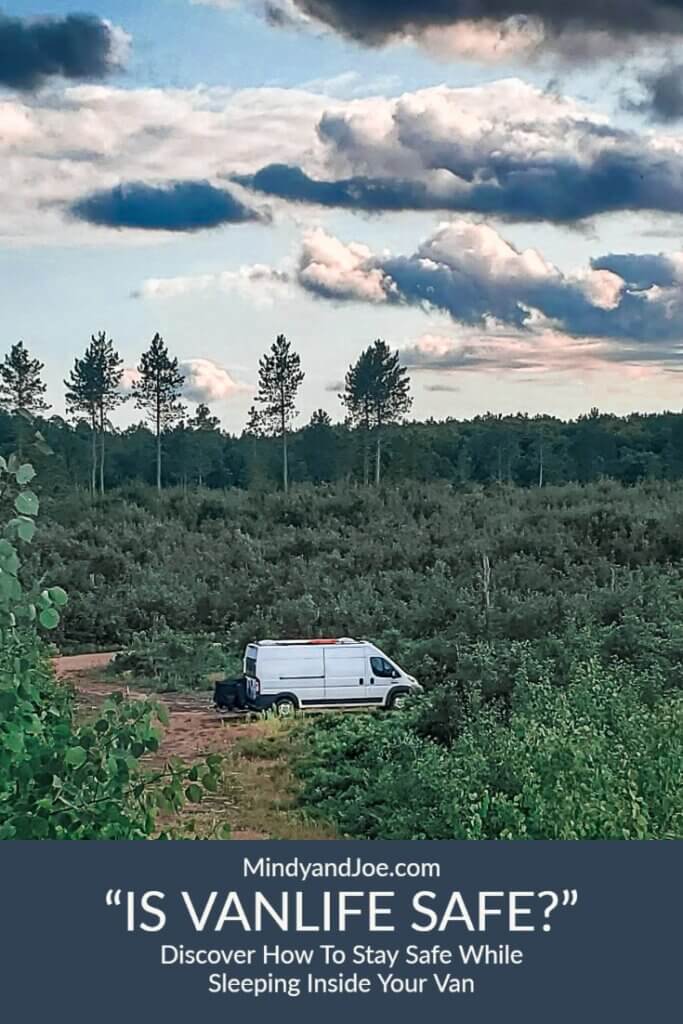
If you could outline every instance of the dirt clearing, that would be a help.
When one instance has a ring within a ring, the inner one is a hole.
[[[160,749],[153,759],[156,764],[177,756],[189,764],[213,752],[224,756],[224,782],[221,791],[191,809],[201,834],[209,835],[217,825],[229,822],[234,839],[320,839],[337,838],[332,830],[307,819],[296,806],[297,781],[291,770],[289,759],[300,723],[235,715],[221,715],[212,709],[209,692],[153,693],[136,689],[124,679],[106,678],[105,671],[114,655],[107,653],[55,658],[54,665],[58,676],[71,682],[77,691],[79,704],[85,714],[97,709],[110,693],[121,691],[130,699],[153,699],[165,704],[169,713],[169,723],[164,732]]]

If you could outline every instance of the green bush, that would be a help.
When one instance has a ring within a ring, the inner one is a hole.
[[[178,811],[185,800],[200,801],[204,790],[216,791],[221,770],[219,757],[189,768],[178,761],[149,772],[140,764],[140,757],[158,750],[165,709],[148,701],[125,702],[119,694],[108,699],[93,721],[78,721],[73,693],[66,685],[55,682],[47,655],[47,648],[36,630],[56,628],[68,597],[63,589],[32,584],[22,570],[21,551],[33,540],[40,500],[28,486],[34,475],[32,467],[13,457],[6,461],[0,457],[0,509],[12,510],[0,540],[0,839],[142,839],[156,833],[158,811]]]
[[[111,671],[115,674],[130,672],[138,684],[148,685],[158,692],[209,688],[211,674],[226,674],[239,671],[241,664],[235,657],[231,657],[221,644],[211,637],[180,633],[172,630],[163,621],[158,623],[150,630],[135,634],[130,644],[112,660]]]
[[[558,687],[549,680],[533,682],[518,677],[508,712],[483,700],[475,691],[459,702],[460,730],[453,742],[444,746],[420,734],[417,727],[426,714],[417,700],[409,710],[386,716],[330,717],[309,729],[308,755],[300,767],[304,801],[309,810],[337,822],[348,835],[360,838],[405,839],[658,839],[683,837],[683,695],[664,694],[657,673],[642,673],[618,662],[607,668],[592,660],[575,668],[568,686]]]

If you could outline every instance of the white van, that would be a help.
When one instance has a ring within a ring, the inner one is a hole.
[[[265,640],[248,645],[245,652],[244,667],[248,704],[255,709],[275,708],[283,716],[305,708],[333,706],[353,707],[362,705],[395,708],[407,695],[423,691],[414,677],[408,675],[372,643],[348,638],[335,639],[285,640],[281,641]]]

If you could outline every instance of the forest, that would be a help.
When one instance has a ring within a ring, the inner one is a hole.
[[[305,377],[299,357],[285,337],[281,335],[260,361],[258,394],[240,436],[226,432],[206,404],[198,403],[192,416],[183,402],[183,375],[158,334],[141,359],[132,391],[123,388],[123,361],[103,331],[92,340],[64,383],[68,416],[50,415],[41,365],[19,341],[0,362],[0,455],[21,449],[28,414],[38,425],[52,453],[48,463],[40,452],[31,452],[45,487],[56,493],[75,488],[93,493],[141,484],[185,488],[242,489],[265,493],[292,483],[343,484],[375,482],[442,481],[457,485],[504,483],[527,487],[598,480],[605,476],[629,484],[651,479],[674,480],[683,478],[683,412],[637,413],[622,417],[592,409],[569,422],[550,415],[481,415],[468,420],[410,421],[410,379],[397,354],[381,339],[368,347],[348,370],[341,396],[344,420],[336,423],[326,409],[316,409],[307,424],[300,424],[296,406]],[[123,428],[116,427],[111,416],[130,400],[140,413],[140,421]]]
[[[116,432],[94,413],[92,422],[67,423],[27,409],[7,409],[0,423],[0,452],[23,452],[0,457],[0,508],[6,525],[0,547],[0,699],[6,714],[0,732],[0,837],[137,838],[158,832],[158,816],[217,789],[219,763],[162,768],[150,782],[138,762],[158,747],[163,712],[154,703],[111,701],[96,721],[83,724],[48,669],[45,635],[63,652],[121,649],[129,667],[157,691],[207,686],[208,672],[236,673],[246,642],[262,637],[347,635],[372,639],[424,685],[426,693],[397,713],[331,714],[295,722],[291,751],[302,807],[351,838],[642,839],[683,837],[683,488],[680,476],[682,415],[607,417],[595,412],[572,422],[487,416],[465,423],[406,423],[408,379],[391,350],[378,341],[346,375],[348,423],[335,427],[322,416],[299,432],[290,428],[301,371],[286,339],[279,339],[261,364],[259,401],[241,438],[227,437],[216,424],[162,423],[158,394],[151,396],[157,424]],[[192,446],[171,470],[180,430]],[[274,405],[272,383],[293,383],[283,403]]]

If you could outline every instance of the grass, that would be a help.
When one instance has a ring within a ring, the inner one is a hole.
[[[325,839],[339,838],[333,826],[314,821],[297,805],[300,783],[291,770],[290,763],[301,740],[301,724],[296,721],[283,722],[273,718],[266,718],[252,725],[248,734],[238,739],[229,747],[225,757],[225,781],[223,794],[235,836],[239,838],[267,838],[280,840]]]

